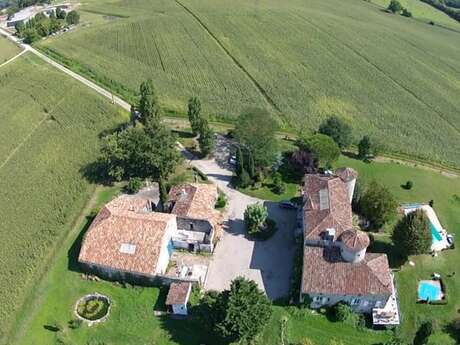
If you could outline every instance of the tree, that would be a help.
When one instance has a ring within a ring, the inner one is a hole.
[[[363,137],[358,144],[358,156],[360,159],[367,160],[370,155],[371,155],[371,151],[372,145],[369,136],[365,135]]]
[[[252,180],[247,171],[243,167],[243,169],[240,175],[238,176],[237,177],[237,182],[238,186],[242,188],[246,188],[250,185],[251,185],[253,181]]]
[[[168,195],[167,191],[166,184],[165,180],[162,178],[160,178],[158,182],[159,186],[159,196],[162,207],[164,208],[168,200]]]
[[[408,256],[413,255],[429,253],[432,241],[429,221],[422,210],[418,210],[408,214],[398,222],[393,232],[392,239],[396,247],[398,247],[401,253]]]
[[[259,232],[261,227],[264,225],[266,220],[268,216],[268,211],[266,207],[261,204],[257,203],[256,204],[252,204],[247,207],[244,213],[244,220],[249,234],[253,234]]]
[[[316,134],[306,138],[301,139],[298,143],[299,149],[313,154],[313,158],[316,163],[320,166],[329,168],[340,156],[340,148],[332,138],[326,135],[322,134]]]
[[[256,109],[250,109],[250,110],[243,112],[238,118],[235,130],[235,137],[244,148],[250,151],[253,157],[255,166],[256,168],[267,167],[271,166],[276,160],[279,154],[278,143],[275,136],[278,126],[274,118],[266,110]]]
[[[387,9],[393,13],[400,13],[403,8],[400,2],[396,0],[391,0],[390,4],[388,5]]]
[[[329,136],[337,143],[340,149],[342,149],[350,145],[352,140],[352,132],[351,127],[342,120],[336,116],[332,116],[326,120],[320,125],[319,129],[319,133]]]
[[[67,14],[66,13],[66,12],[58,7],[57,9],[56,7],[55,15],[57,19],[65,19]]]
[[[244,166],[244,160],[241,148],[239,145],[236,151],[236,165],[235,170],[237,177],[241,176],[242,172],[243,174]]]
[[[409,180],[407,181],[406,182],[404,186],[405,189],[408,190],[412,189],[413,185],[413,182]]]
[[[67,14],[66,21],[68,25],[76,25],[79,23],[80,17],[79,13],[74,10],[72,11],[71,11]]]
[[[406,8],[403,8],[401,15],[409,18],[412,17],[412,13]]]
[[[159,179],[160,178],[167,178],[170,173],[174,171],[177,165],[181,162],[182,158],[176,147],[176,137],[165,126],[161,125],[158,127],[147,127],[143,129],[131,127],[107,136],[103,139],[99,161],[106,169],[108,177],[118,181],[124,178],[134,177]]]
[[[222,335],[231,341],[244,341],[249,342],[253,340],[255,336],[261,332],[269,320],[271,316],[272,311],[270,302],[263,292],[260,290],[255,282],[241,277],[239,277],[232,281],[229,291],[224,292],[227,298],[224,298],[225,314],[223,321],[219,322],[218,327]]]
[[[41,37],[35,28],[27,28],[22,31],[22,36],[24,39],[24,43],[29,44],[30,44],[39,40]]]
[[[214,132],[209,126],[208,122],[205,118],[200,120],[199,135],[198,141],[200,149],[200,150],[203,156],[206,156],[211,153],[214,148],[215,143],[215,139]]]
[[[247,169],[248,173],[252,180],[254,178],[256,174],[254,158],[252,153],[248,149],[247,154]]]
[[[200,126],[201,119],[200,115],[201,111],[201,104],[200,100],[196,97],[193,97],[189,99],[188,104],[188,116],[192,131],[193,135],[196,136],[198,135]]]
[[[140,90],[140,97],[139,106],[140,120],[145,126],[149,120],[152,126],[157,126],[161,122],[161,118],[160,109],[155,89],[152,81],[153,80],[149,79],[141,83]]]
[[[379,228],[381,227],[390,220],[393,219],[396,213],[397,203],[394,197],[387,188],[381,185],[374,180],[369,185],[360,200],[360,209],[364,217],[365,217],[370,221],[372,228]]]

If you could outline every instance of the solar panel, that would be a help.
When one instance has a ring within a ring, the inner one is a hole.
[[[121,253],[133,255],[134,254],[136,249],[136,245],[131,244],[127,243],[122,243],[120,247],[120,251]]]
[[[328,189],[322,189],[319,191],[320,205],[320,210],[330,209],[329,208],[329,194]]]

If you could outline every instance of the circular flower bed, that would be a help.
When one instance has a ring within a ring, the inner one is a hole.
[[[105,321],[109,314],[111,305],[110,299],[107,297],[98,293],[84,296],[77,301],[75,309],[75,313],[78,318],[91,323],[96,322],[100,322]]]

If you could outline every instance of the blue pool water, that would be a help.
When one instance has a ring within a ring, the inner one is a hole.
[[[432,241],[433,243],[437,242],[442,241],[442,237],[440,233],[436,227],[431,223],[430,224],[432,237]]]
[[[431,281],[422,281],[419,283],[418,292],[418,296],[419,300],[430,301],[434,301],[441,300],[442,293],[441,288],[439,282]]]

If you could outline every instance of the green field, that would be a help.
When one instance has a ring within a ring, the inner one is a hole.
[[[87,164],[93,161],[98,151],[98,135],[105,129],[111,128],[125,118],[118,109],[77,82],[62,74],[33,55],[27,54],[0,69],[0,98],[2,102],[0,109],[0,217],[1,221],[0,228],[0,277],[0,343],[4,343],[9,329],[16,321],[16,314],[35,285],[42,271],[46,268],[55,248],[66,233],[95,189],[85,179],[82,171]]]
[[[20,52],[21,50],[20,48],[11,42],[7,39],[0,35],[0,64],[1,64],[14,56]]]
[[[460,23],[443,12],[434,8],[428,4],[423,2],[419,0],[400,0],[401,5],[406,8],[412,12],[414,18],[422,21],[427,22],[433,21],[436,25],[440,25],[444,27],[458,31],[460,34]],[[370,0],[370,2],[374,3],[384,8],[388,6],[391,0]]]
[[[287,128],[297,132],[301,128],[315,129],[323,119],[333,114],[341,116],[354,127],[356,139],[366,133],[378,139],[386,151],[408,154],[421,158],[460,166],[459,136],[460,132],[460,33],[420,21],[386,13],[377,5],[359,0],[222,1],[203,0],[155,1],[138,0],[129,2],[112,0],[100,1],[89,0],[80,7],[83,12],[90,11],[110,20],[98,21],[67,34],[41,42],[38,46],[76,70],[111,88],[128,99],[132,99],[141,81],[149,77],[153,78],[165,107],[184,112],[188,96],[199,95],[207,113],[228,120],[234,119],[242,109],[252,106],[265,107],[277,114]],[[439,11],[426,7],[430,15],[439,15]]]

